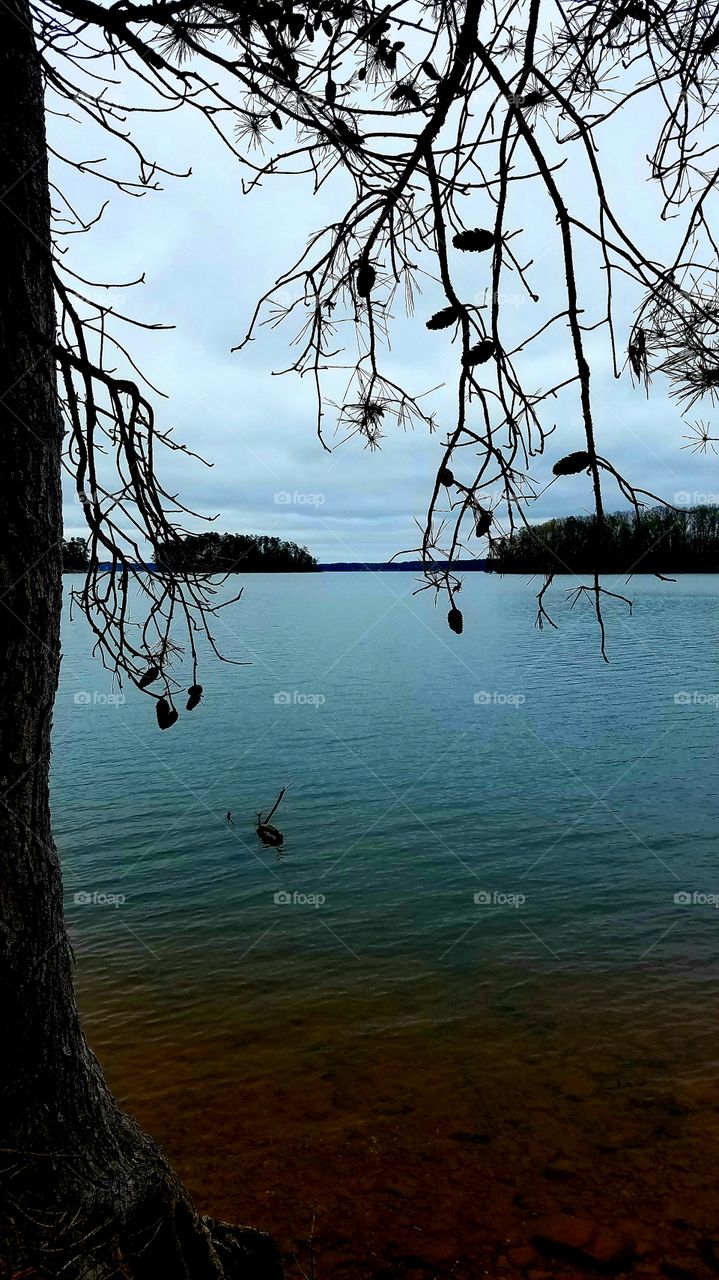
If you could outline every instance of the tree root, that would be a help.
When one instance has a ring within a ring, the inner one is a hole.
[[[232,1225],[197,1214],[183,1187],[153,1142],[142,1134],[145,1161],[141,1176],[118,1165],[116,1180],[80,1182],[73,1176],[68,1177],[68,1162],[61,1167],[52,1159],[25,1165],[22,1171],[5,1168],[0,1205],[0,1280],[126,1280],[284,1280],[282,1261],[272,1238],[262,1231]]]

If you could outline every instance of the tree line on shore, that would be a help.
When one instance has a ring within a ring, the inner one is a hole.
[[[187,534],[178,541],[158,545],[152,565],[159,570],[168,569],[172,571],[215,574],[259,572],[311,572],[317,568],[317,561],[307,548],[277,537],[261,535],[218,533]],[[76,572],[87,570],[89,557],[86,541],[78,537],[63,540],[63,571]]]
[[[593,515],[555,518],[495,540],[487,567],[502,573],[659,572],[719,572],[719,505],[703,505],[680,510],[659,506],[645,510],[638,516],[633,512],[619,512],[608,515],[601,531]],[[154,563],[158,569],[168,568],[178,572],[224,573],[277,572],[312,572],[318,569],[317,559],[304,547],[276,536],[216,533],[188,534],[177,542],[158,545]],[[89,561],[86,540],[76,537],[63,541],[63,567],[65,572],[86,571]]]
[[[178,572],[222,573],[277,572],[310,572],[316,569],[317,561],[308,549],[290,541],[275,536],[210,532],[186,535],[181,540],[160,544],[156,549],[155,562],[158,569],[168,568]]]
[[[76,572],[85,571],[89,564],[89,555],[86,539],[79,537],[74,537],[69,539],[63,539],[62,546],[62,558],[63,572]]]
[[[719,505],[703,505],[690,509],[676,509],[660,506],[646,509],[638,515],[633,512],[618,512],[607,516],[600,528],[594,515],[559,517],[518,531],[512,535],[495,541],[492,550],[491,568],[501,573],[582,573],[598,571],[606,573],[651,572],[719,572]]]

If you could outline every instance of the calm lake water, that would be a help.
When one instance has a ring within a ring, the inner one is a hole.
[[[645,1271],[719,1230],[709,1146],[718,1136],[719,861],[716,836],[719,763],[719,579],[687,575],[675,584],[633,579],[634,615],[618,604],[607,607],[609,666],[601,661],[592,610],[563,602],[570,579],[557,579],[553,604],[560,631],[534,629],[534,584],[469,574],[461,591],[466,633],[457,638],[409,573],[313,576],[249,576],[242,599],[217,620],[219,646],[247,666],[206,664],[204,704],[162,735],[149,702],[132,688],[118,704],[81,620],[65,620],[62,674],[54,731],[53,803],[82,1003],[91,1039],[118,1094],[167,1148],[203,1206],[226,1217],[305,1237],[317,1205],[318,1279],[389,1274],[475,1276],[529,1239],[532,1215],[557,1210],[586,1213],[646,1235]],[[290,783],[276,820],[286,833],[282,856],[257,844],[254,815]]]

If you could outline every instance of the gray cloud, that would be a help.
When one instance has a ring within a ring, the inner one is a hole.
[[[141,120],[149,151],[171,165],[194,168],[190,179],[165,179],[163,191],[137,200],[116,195],[99,227],[72,241],[71,265],[83,274],[110,281],[145,275],[146,283],[117,301],[144,320],[174,324],[172,333],[129,332],[129,342],[143,369],[170,397],[158,403],[158,421],[215,465],[209,470],[181,454],[159,454],[164,483],[194,509],[218,516],[215,528],[279,534],[307,545],[323,559],[383,558],[418,544],[416,521],[425,511],[443,439],[453,420],[456,357],[445,334],[427,334],[423,321],[441,298],[434,280],[424,276],[414,320],[398,317],[387,367],[416,392],[444,384],[430,400],[437,413],[438,433],[404,432],[390,426],[380,454],[369,452],[355,439],[328,455],[315,435],[315,406],[310,383],[273,374],[292,360],[291,328],[260,329],[258,339],[241,353],[229,353],[242,335],[258,296],[271,285],[275,274],[300,253],[311,231],[342,207],[342,181],[313,197],[307,178],[269,180],[248,198],[241,193],[241,169],[191,112]],[[627,376],[613,378],[606,329],[589,335],[599,447],[630,479],[671,499],[677,494],[701,497],[716,488],[716,461],[681,451],[683,424],[664,387],[657,384],[649,401]],[[627,214],[631,229],[655,252],[678,239],[680,230],[658,226],[656,196],[645,180],[649,122],[645,110],[610,130],[604,152],[608,189]],[[532,513],[537,519],[590,509],[589,483],[581,476],[550,485],[552,461],[582,443],[576,394],[570,389],[545,406],[544,421],[557,424],[544,456],[533,463],[537,491],[549,486]],[[539,311],[561,302],[558,238],[552,215],[521,193],[510,215],[526,233],[512,244],[535,262],[532,279],[542,299]],[[567,331],[561,324],[520,358],[527,383],[542,388],[570,371]],[[517,280],[507,276],[506,331],[517,343],[536,327],[535,313]],[[581,253],[582,284],[598,313],[586,316],[588,326],[598,318],[604,282],[600,257],[589,247]],[[72,172],[59,178],[72,200],[89,213],[106,191]],[[88,150],[81,130],[51,118],[53,140],[75,155]],[[618,299],[618,345],[623,363],[629,322],[640,295],[628,288]],[[592,216],[587,176],[578,166],[565,181],[582,215]],[[460,263],[467,296],[482,296],[484,266]],[[68,489],[64,518],[68,535],[84,532],[79,508]],[[454,469],[470,478],[473,460],[465,452]],[[608,484],[606,500],[609,510],[626,505]],[[333,442],[333,422],[328,409],[327,440]]]

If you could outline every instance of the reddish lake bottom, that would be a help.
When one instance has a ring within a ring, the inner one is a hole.
[[[715,1276],[719,1268],[719,1202],[716,1173],[719,1118],[716,1012],[705,982],[675,990],[672,1001],[646,978],[643,992],[634,983],[632,1002],[612,1001],[611,981],[593,978],[593,988],[575,978],[519,993],[511,1006],[489,1005],[478,990],[475,1007],[426,1020],[395,997],[350,996],[303,1006],[274,1019],[272,1006],[245,1022],[240,1008],[223,1020],[167,1005],[159,1019],[148,992],[127,1011],[105,1008],[88,986],[81,993],[90,1039],[122,1104],[158,1139],[204,1213],[272,1231],[284,1253],[288,1278],[311,1273],[308,1237],[313,1234],[315,1280],[470,1279],[484,1275],[585,1276],[604,1270],[679,1280]]]

